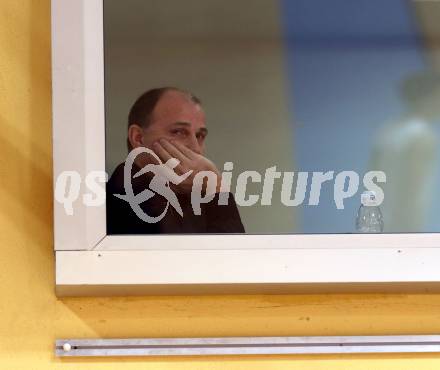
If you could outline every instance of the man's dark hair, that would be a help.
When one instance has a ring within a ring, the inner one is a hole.
[[[196,96],[189,92],[178,88],[172,87],[163,87],[161,88],[155,88],[147,91],[140,96],[133,105],[130,110],[128,118],[128,128],[132,125],[136,124],[143,127],[147,127],[151,122],[152,114],[156,106],[160,99],[166,92],[170,91],[174,91],[179,92],[183,94],[189,98],[193,103],[201,105],[201,101]],[[129,152],[133,149],[127,136],[127,146]]]

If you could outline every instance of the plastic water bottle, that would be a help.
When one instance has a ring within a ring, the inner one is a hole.
[[[383,232],[384,227],[384,223],[382,214],[377,201],[375,192],[371,191],[366,191],[361,194],[361,205],[358,211],[356,219],[356,231],[359,233],[379,233]]]

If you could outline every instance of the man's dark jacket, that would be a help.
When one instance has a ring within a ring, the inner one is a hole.
[[[115,169],[107,185],[107,234],[159,234],[182,233],[244,233],[244,229],[233,195],[229,193],[228,205],[218,205],[218,194],[208,204],[201,204],[201,215],[195,215],[192,208],[190,196],[177,194],[178,199],[183,212],[183,218],[170,204],[166,214],[161,220],[155,223],[148,223],[139,218],[133,210],[128,202],[113,195],[116,194],[125,195],[124,182],[124,162]],[[160,216],[167,204],[167,200],[157,194],[140,205],[144,212],[151,217]],[[151,178],[151,174],[146,174],[135,178],[131,178],[134,195],[148,188]],[[141,169],[133,164],[132,175]]]

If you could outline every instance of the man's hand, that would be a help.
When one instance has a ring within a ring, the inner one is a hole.
[[[216,174],[217,178],[216,192],[220,192],[221,177],[220,173],[213,162],[207,158],[195,152],[183,145],[175,141],[169,141],[165,139],[160,139],[159,142],[155,142],[153,145],[153,150],[164,163],[170,159],[175,158],[181,162],[173,169],[178,175],[182,175],[192,170],[192,174],[185,180],[173,188],[178,192],[181,193],[190,194],[192,190],[194,177],[201,171],[210,171]]]

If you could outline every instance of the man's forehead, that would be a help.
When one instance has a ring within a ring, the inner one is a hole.
[[[194,115],[199,116],[204,119],[204,112],[202,107],[197,103],[193,101],[189,95],[182,92],[178,91],[171,90],[164,93],[159,100],[154,110],[154,114],[157,118],[164,115]]]

